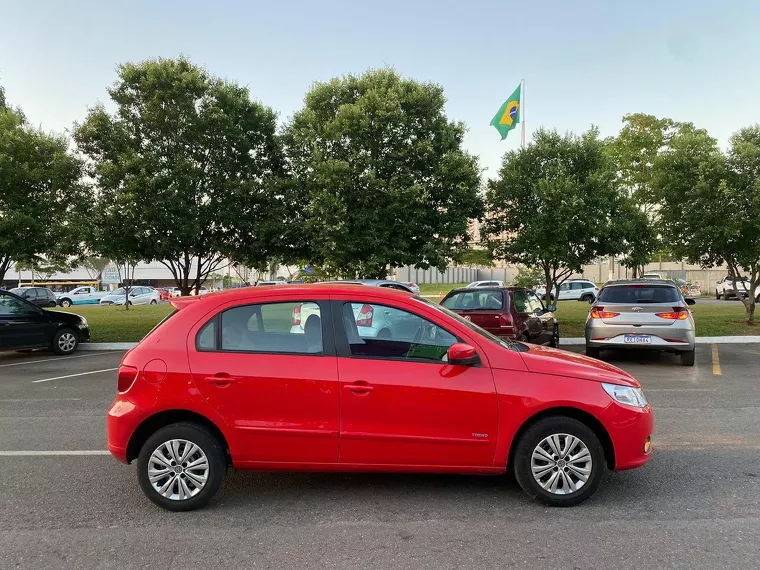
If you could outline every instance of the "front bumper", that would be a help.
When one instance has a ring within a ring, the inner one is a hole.
[[[620,471],[632,469],[642,466],[651,458],[651,441],[654,430],[654,415],[650,405],[643,408],[636,408],[613,402],[605,411],[601,420],[607,429],[613,444],[615,459],[614,471]]]

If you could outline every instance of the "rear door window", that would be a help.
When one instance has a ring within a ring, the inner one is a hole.
[[[488,310],[495,311],[503,309],[503,295],[501,291],[462,291],[452,295],[443,301],[442,305],[447,308],[453,310]]]
[[[650,303],[676,303],[680,301],[680,292],[674,287],[670,286],[648,285],[631,285],[627,286],[617,286],[607,287],[602,290],[598,298],[599,303],[639,304]]]

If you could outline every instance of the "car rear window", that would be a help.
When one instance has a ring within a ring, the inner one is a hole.
[[[497,290],[491,291],[462,291],[454,293],[449,297],[443,300],[442,305],[447,308],[453,310],[499,310],[503,309],[503,297],[502,292]]]
[[[647,303],[672,303],[680,301],[680,293],[675,287],[666,285],[622,285],[620,286],[613,286],[604,288],[599,295],[598,302],[603,303],[638,304]]]

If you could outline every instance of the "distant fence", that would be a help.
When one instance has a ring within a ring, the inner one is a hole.
[[[451,266],[442,272],[435,268],[426,269],[420,269],[409,266],[405,266],[397,269],[396,280],[413,282],[418,284],[433,283],[464,283],[482,280],[498,280],[508,282],[512,281],[518,272],[516,268],[484,268]]]

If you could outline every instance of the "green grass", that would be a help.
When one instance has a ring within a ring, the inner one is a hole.
[[[90,325],[92,342],[137,342],[173,309],[167,304],[160,305],[131,307],[128,311],[121,307],[82,306],[59,310],[79,314],[87,318]],[[760,326],[747,326],[744,317],[745,312],[743,305],[737,302],[718,305],[701,304],[698,300],[696,305],[692,307],[696,324],[697,336],[729,336],[760,335]],[[575,301],[561,301],[556,313],[560,323],[562,337],[582,337],[589,308],[587,303]],[[440,292],[445,292],[457,286],[449,284],[424,284],[423,294],[437,294],[439,290],[431,289],[433,287],[440,287]],[[283,330],[289,330],[290,306],[283,314]]]
[[[173,310],[169,304],[163,303],[158,305],[146,306],[131,306],[128,311],[123,307],[109,306],[80,306],[57,310],[78,314],[86,318],[90,326],[91,342],[135,342],[140,340],[162,319]]]
[[[467,282],[465,283],[452,284],[438,283],[430,283],[418,284],[420,288],[420,295],[444,295],[453,289],[460,287],[464,287],[471,282]]]

